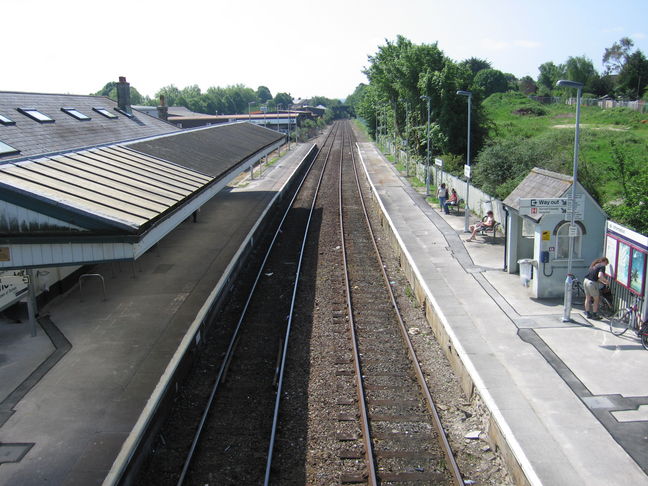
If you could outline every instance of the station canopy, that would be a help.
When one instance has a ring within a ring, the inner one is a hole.
[[[6,269],[87,264],[104,261],[136,259],[204,204],[243,170],[280,145],[283,135],[245,122],[173,133],[126,143],[108,145],[53,155],[13,161],[0,165],[0,269]]]

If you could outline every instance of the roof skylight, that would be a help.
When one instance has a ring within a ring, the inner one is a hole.
[[[108,110],[106,108],[98,107],[93,107],[92,110],[102,115],[107,118],[112,119],[116,119],[119,117]]]
[[[54,119],[43,113],[34,108],[17,108],[17,111],[41,123],[50,123],[55,121]]]
[[[0,156],[1,156],[20,153],[20,151],[1,141],[0,142]]]
[[[14,121],[7,117],[1,114],[0,115],[0,124],[7,126],[10,125],[15,125],[15,121]]]
[[[133,118],[134,116],[133,114],[121,109],[117,107],[115,107],[115,112],[116,110],[119,114],[120,113],[129,118]]]
[[[63,107],[65,108],[61,108],[61,111],[77,119],[83,121],[92,119],[90,117],[82,113],[76,109],[74,108],[67,108]]]

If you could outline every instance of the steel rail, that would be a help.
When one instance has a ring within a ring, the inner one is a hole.
[[[300,249],[292,294],[289,315],[285,335],[278,381],[270,440],[267,457],[264,481],[264,486],[268,486],[270,481],[271,468],[279,414],[285,370],[285,366],[296,299],[296,295],[298,290],[300,274],[311,222],[323,178],[335,140],[335,136],[326,155],[322,170],[315,189],[304,232]],[[336,125],[336,136],[338,129],[338,125]]]
[[[367,226],[371,239],[379,264],[385,285],[388,291],[392,305],[395,311],[399,325],[400,332],[407,347],[410,360],[414,367],[417,380],[425,398],[427,407],[433,419],[440,445],[445,455],[446,461],[454,480],[455,484],[462,486],[465,484],[463,480],[450,445],[439,416],[438,412],[421,368],[413,346],[408,334],[386,272],[384,263],[380,254],[364,200],[357,170],[354,152],[352,147],[351,155],[356,184]]]
[[[240,330],[248,309],[264,270],[265,265],[274,247],[276,241],[282,230],[285,221],[300,190],[305,182],[321,152],[321,148],[316,156],[312,161],[295,191],[293,196],[290,201],[274,234],[267,251],[259,267],[257,274],[231,338],[218,373],[193,438],[192,443],[185,459],[182,470],[176,485],[181,486],[183,485],[191,463],[195,454],[195,451],[214,400],[228,366],[234,353]],[[325,140],[324,144],[325,146],[334,131],[331,129]]]
[[[365,448],[365,454],[367,466],[368,482],[369,486],[375,486],[378,484],[375,460],[374,455],[373,442],[371,438],[365,393],[360,363],[358,343],[352,309],[351,291],[348,265],[346,240],[344,236],[343,204],[342,185],[342,170],[344,158],[344,132],[340,159],[338,193],[339,210],[340,232],[341,243],[347,307],[348,311],[354,366],[357,389],[358,404],[361,418],[361,426]],[[351,152],[353,155],[353,149],[351,146]]]

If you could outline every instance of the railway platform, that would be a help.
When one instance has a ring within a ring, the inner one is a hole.
[[[518,277],[503,272],[503,246],[493,239],[464,242],[463,216],[446,216],[428,205],[396,172],[371,144],[358,144],[363,161],[417,296],[425,301],[428,318],[461,373],[465,383],[479,393],[492,415],[489,434],[516,468],[519,484],[552,485],[648,484],[648,374],[648,354],[632,335],[617,337],[609,333],[605,322],[591,322],[573,311],[574,323],[561,323],[562,302],[530,300]],[[308,148],[303,146],[286,157],[260,179],[247,181],[247,185],[222,192],[203,208],[196,223],[187,221],[134,264],[97,265],[92,270],[106,278],[106,300],[97,278],[85,282],[81,294],[78,286],[41,309],[39,333],[32,338],[27,324],[0,323],[0,485],[90,485],[103,483],[140,419],[166,370],[209,298],[226,283],[223,277],[273,198],[282,189]]]
[[[186,341],[190,329],[204,313],[205,303],[227,285],[228,273],[272,202],[284,188],[312,145],[304,144],[293,149],[259,178],[246,180],[237,187],[225,189],[203,206],[195,222],[190,218],[134,263],[94,265],[91,271],[105,279],[105,294],[99,278],[85,278],[81,291],[79,286],[56,298],[40,310],[38,333],[30,337],[31,325],[6,319],[0,322],[0,485],[101,485],[128,438],[164,377],[178,350]]]
[[[519,484],[556,486],[571,485],[648,484],[648,355],[632,332],[620,337],[612,335],[606,321],[587,321],[576,308],[572,312],[573,323],[562,323],[563,301],[532,300],[517,276],[502,271],[504,263],[503,239],[479,238],[474,242],[467,242],[463,230],[464,216],[446,215],[430,206],[395,170],[370,143],[359,143],[359,150],[393,243],[401,254],[401,262],[419,300],[424,301],[427,319],[461,375],[465,388],[479,393],[491,413],[489,436],[501,449]]]

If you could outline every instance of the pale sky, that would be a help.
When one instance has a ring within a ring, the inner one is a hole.
[[[368,64],[367,57],[400,34],[417,44],[438,42],[440,50],[457,62],[474,56],[491,62],[494,68],[520,77],[527,75],[537,78],[539,65],[545,62],[563,63],[571,56],[587,56],[601,73],[603,50],[626,35],[648,57],[648,0],[390,0],[279,0],[193,0],[179,1],[157,0],[0,0],[2,47],[1,91],[86,94],[98,91],[108,82],[123,76],[141,93],[153,97],[161,87],[173,84],[179,88],[197,84],[204,92],[208,87],[241,84],[254,89],[263,84],[274,94],[288,91],[295,99],[318,95],[341,99],[352,93],[358,84],[367,80],[361,72]]]

